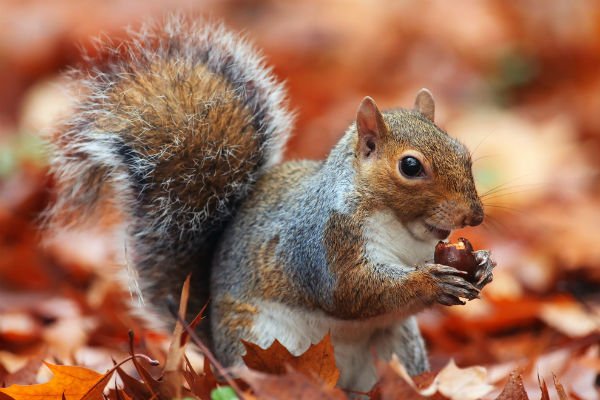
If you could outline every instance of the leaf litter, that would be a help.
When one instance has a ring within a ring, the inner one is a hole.
[[[600,369],[599,355],[600,219],[598,172],[600,168],[600,125],[597,112],[600,103],[598,3],[548,1],[542,8],[535,4],[494,0],[476,3],[410,2],[372,6],[370,2],[339,3],[310,0],[288,3],[264,2],[250,13],[236,1],[212,4],[214,15],[250,33],[282,77],[289,78],[291,104],[299,110],[297,131],[288,147],[288,158],[323,158],[353,116],[356,98],[369,93],[385,106],[405,105],[420,85],[430,85],[440,106],[440,125],[466,142],[473,151],[475,175],[487,206],[485,226],[461,232],[479,248],[491,248],[499,262],[493,283],[482,292],[482,299],[462,307],[436,308],[418,316],[428,345],[433,372],[408,378],[397,360],[377,360],[380,381],[370,393],[373,399],[445,399],[464,394],[485,398],[599,399]],[[311,346],[305,355],[290,355],[276,342],[266,350],[247,342],[249,368],[241,372],[220,369],[184,325],[171,336],[148,327],[147,316],[130,313],[130,294],[113,281],[120,247],[105,239],[120,217],[108,208],[93,233],[40,233],[35,218],[48,202],[52,182],[46,176],[37,136],[21,131],[9,149],[0,148],[0,373],[1,399],[10,398],[4,391],[16,385],[33,388],[38,384],[62,385],[55,398],[73,398],[63,371],[75,377],[85,374],[80,367],[104,377],[119,363],[136,354],[146,355],[120,364],[106,381],[78,380],[95,397],[100,385],[109,399],[133,399],[157,397],[342,398],[354,395],[334,387],[338,374],[328,338]],[[73,13],[73,2],[55,0],[51,13],[41,12],[51,23],[41,25],[35,17],[44,3],[26,5],[36,12],[24,12],[19,2],[6,5],[3,14],[37,30],[55,26],[81,26],[71,32],[51,30],[33,38],[11,30],[11,23],[0,26],[6,69],[0,75],[0,105],[19,104],[23,107],[0,107],[0,139],[21,128],[36,132],[49,127],[53,106],[69,102],[56,88],[65,82],[53,77],[73,55],[69,40],[90,48],[90,32],[95,29],[119,34],[122,22],[100,17],[114,11],[112,2],[89,4],[85,13]],[[41,247],[39,236],[53,236],[55,242]],[[130,11],[137,16],[146,11],[132,5]],[[41,360],[63,372],[53,373]],[[469,24],[455,24],[468,16]]]

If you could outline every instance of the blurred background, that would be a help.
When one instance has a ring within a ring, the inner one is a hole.
[[[56,130],[61,116],[68,115],[73,96],[66,91],[63,73],[80,62],[84,51],[93,54],[98,37],[119,42],[144,19],[176,11],[223,21],[256,43],[281,79],[287,82],[291,103],[297,111],[297,123],[286,157],[322,159],[351,122],[360,99],[369,94],[383,107],[411,107],[418,88],[429,87],[436,99],[436,122],[472,149],[477,184],[487,209],[485,225],[456,233],[469,238],[477,248],[490,248],[498,261],[494,282],[483,291],[483,299],[464,306],[430,310],[419,317],[431,351],[433,367],[441,367],[452,356],[460,366],[485,364],[492,380],[501,381],[513,367],[523,368],[528,390],[537,390],[537,373],[550,382],[554,372],[574,398],[597,399],[600,382],[600,81],[600,3],[596,1],[461,1],[308,0],[293,2],[260,0],[80,1],[2,0],[0,7],[0,375],[16,371],[32,359],[50,356],[100,369],[110,366],[110,358],[126,353],[128,328],[136,329],[148,351],[160,345],[163,336],[143,327],[138,317],[127,312],[128,288],[114,284],[118,247],[102,227],[84,232],[40,232],[35,219],[50,199],[51,178],[46,177],[43,137]]]

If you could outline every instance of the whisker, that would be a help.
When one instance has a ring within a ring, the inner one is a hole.
[[[488,223],[489,224],[495,229],[497,233],[504,235],[510,235],[515,231],[499,219],[488,214],[486,214],[484,220],[484,224]]]
[[[480,226],[483,229],[491,231],[491,224],[485,218],[483,222]]]
[[[504,190],[511,189],[514,187],[512,186],[508,187],[506,186],[510,183],[507,182],[496,186],[486,191],[479,196],[486,196]]]
[[[483,203],[484,206],[487,207],[499,208],[514,211],[522,211],[514,207],[505,205],[503,204],[487,203]]]
[[[480,197],[484,197],[487,196],[507,190],[511,190],[521,188],[526,188],[530,189],[533,187],[537,186],[541,186],[543,184],[532,184],[534,183],[526,184],[522,184],[507,186],[510,183],[504,183],[506,184],[499,185],[495,187],[488,190],[480,195]]]
[[[485,229],[495,233],[498,233],[503,234],[502,230],[500,229],[499,225],[495,219],[490,219],[490,215],[486,215],[484,221],[481,226]]]
[[[528,216],[528,213],[522,210],[517,209],[507,206],[500,205],[494,204],[485,204],[484,202],[484,207],[487,208],[487,207],[497,209],[514,214],[515,215],[524,216]]]
[[[480,197],[482,201],[487,201],[496,199],[497,200],[501,200],[502,198],[517,194],[529,192],[531,191],[526,189],[524,190],[515,191],[503,193],[499,193],[489,196],[484,197]]]
[[[517,185],[510,187],[505,188],[496,190],[490,193],[486,192],[485,194],[479,196],[481,199],[486,198],[486,199],[504,196],[508,196],[508,195],[526,192],[530,192],[540,187],[543,187],[542,184],[533,184],[529,185]],[[507,192],[508,190],[517,189],[518,187],[522,189],[510,191],[512,192]]]
[[[476,146],[474,150],[470,152],[471,154],[471,158],[476,153],[479,148],[494,132],[492,131],[490,131],[486,136],[482,138]]]
[[[480,156],[472,160],[473,165],[474,164],[479,161],[483,159],[491,158],[495,156],[493,155],[482,155],[484,156]]]
[[[528,183],[513,185],[512,184],[516,182],[525,178],[532,174],[524,174],[508,181],[500,184],[491,188],[485,192],[480,195],[482,196],[491,194],[496,192],[500,190],[511,189],[521,187],[527,187],[531,186],[542,185],[542,183]],[[511,185],[512,186],[506,188],[507,185]]]

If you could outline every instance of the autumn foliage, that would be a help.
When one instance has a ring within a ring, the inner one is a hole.
[[[164,367],[154,374],[149,368],[158,366],[159,362],[145,355],[134,353],[134,336],[130,331],[130,356],[118,363],[103,374],[83,367],[59,365],[43,362],[53,375],[47,383],[24,385],[14,384],[6,388],[0,388],[0,399],[29,400],[39,399],[48,400],[155,399],[191,398],[204,399],[264,398],[269,399],[348,399],[350,395],[363,395],[375,400],[384,399],[427,399],[476,400],[493,391],[494,387],[487,382],[487,373],[485,368],[478,366],[461,369],[452,360],[436,374],[430,372],[414,377],[410,377],[396,356],[388,362],[378,361],[378,367],[381,379],[369,393],[347,393],[335,387],[339,376],[335,361],[334,350],[328,334],[320,342],[312,345],[302,354],[295,356],[276,340],[266,350],[250,342],[243,342],[247,352],[243,358],[246,368],[225,369],[205,350],[204,366],[201,372],[196,371],[185,354],[185,347],[190,336],[201,349],[205,347],[195,335],[191,326],[186,324],[180,317],[171,340]],[[524,388],[520,371],[514,370],[496,400],[517,399],[530,399]],[[186,307],[185,302],[189,296],[189,278],[184,285],[179,313],[185,315]],[[568,399],[565,390],[555,377],[555,387],[560,399]],[[135,377],[123,370],[122,365],[129,361],[134,365]],[[120,386],[108,387],[114,373],[120,378]],[[545,382],[540,381],[542,398],[549,396]],[[15,378],[10,374],[6,374],[5,379]],[[215,374],[214,370],[218,371],[219,379]]]
[[[170,399],[177,398],[342,399],[362,395],[377,399],[600,399],[600,157],[600,5],[592,1],[507,2],[500,0],[454,2],[305,0],[295,2],[218,0],[128,1],[7,1],[0,2],[0,399]],[[189,328],[203,323],[201,310],[185,310],[187,292],[183,293],[179,315],[199,314],[200,318],[180,322],[171,334],[155,329],[145,313],[131,312],[133,284],[117,278],[128,257],[121,243],[114,240],[121,217],[107,208],[94,225],[80,230],[40,230],[40,215],[51,200],[52,179],[46,176],[47,158],[41,143],[61,115],[68,114],[72,99],[64,93],[63,71],[81,60],[82,50],[94,53],[93,38],[102,34],[117,42],[125,37],[124,27],[175,9],[222,19],[231,27],[245,32],[263,51],[277,74],[288,82],[291,103],[297,110],[297,127],[287,151],[288,158],[323,158],[353,118],[359,99],[370,94],[382,108],[410,105],[418,88],[428,87],[436,98],[436,119],[440,126],[466,143],[473,153],[474,173],[487,215],[483,226],[458,232],[451,239],[466,236],[476,249],[491,249],[497,262],[493,282],[482,291],[481,298],[461,306],[432,308],[418,317],[428,347],[433,371],[411,378],[397,359],[375,361],[380,381],[368,394],[349,393],[335,386],[339,375],[328,336],[302,354],[291,354],[276,341],[267,350],[246,342],[245,368],[223,369]]]

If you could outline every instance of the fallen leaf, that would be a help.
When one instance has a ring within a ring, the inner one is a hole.
[[[493,390],[493,386],[486,383],[487,373],[484,367],[476,366],[462,369],[457,367],[453,360],[450,360],[446,366],[441,370],[429,385],[424,387],[419,387],[408,373],[396,355],[394,355],[388,365],[420,396],[412,395],[406,398],[414,399],[431,398],[440,398],[441,397],[453,400],[476,400],[487,394]],[[430,382],[430,377],[428,376],[422,379],[421,386],[426,382]],[[407,397],[410,391],[400,385],[401,389],[405,392]],[[388,398],[401,398],[393,396]]]
[[[107,396],[106,396],[108,400],[134,400],[121,389],[110,389]]]
[[[377,366],[379,380],[369,393],[370,400],[415,400],[434,399],[428,395],[436,393],[431,393],[424,395],[415,381],[409,376],[404,367],[399,361],[395,354],[389,362],[378,361]]]
[[[554,384],[560,400],[569,400],[569,396],[567,395],[563,386],[559,381],[557,377],[553,373]]]
[[[493,387],[486,382],[487,373],[484,367],[479,366],[475,366],[462,369],[457,367],[452,359],[439,373],[433,382],[437,387],[438,391],[450,399],[455,400],[475,400],[480,398],[492,391]]]
[[[163,386],[168,386],[170,390],[175,398],[181,398],[181,390],[183,381],[183,377],[180,371],[182,366],[182,362],[185,351],[185,342],[181,339],[184,329],[180,320],[177,319],[168,350],[162,377]],[[189,297],[190,279],[190,275],[188,275],[184,282],[181,292],[178,314],[183,321],[186,315],[188,301]]]
[[[108,383],[111,377],[114,372],[114,369],[111,370],[105,374],[92,386],[89,389],[80,400],[101,400],[105,397],[103,395],[104,389]],[[63,395],[64,397],[64,392]]]
[[[34,343],[42,338],[42,330],[38,321],[32,316],[25,312],[9,312],[5,313],[0,313],[0,341],[10,342],[21,345],[21,346]]]
[[[538,383],[541,390],[541,400],[550,400],[550,398],[548,390],[547,385],[544,379],[539,377],[539,374],[538,377]]]
[[[132,360],[136,370],[142,379],[143,383],[150,392],[153,398],[163,398],[163,394],[167,398],[172,397],[172,393],[168,393],[170,388],[163,385],[161,381],[153,377],[146,367],[134,357]],[[164,392],[167,391],[167,393]]]
[[[46,353],[41,353],[40,355],[31,357],[21,368],[12,373],[8,373],[5,371],[0,371],[0,385],[4,387],[15,384],[26,385],[31,385],[36,383],[36,378]]]
[[[600,332],[600,316],[593,313],[586,309],[580,304],[572,300],[549,303],[543,305],[540,312],[540,317],[544,322],[562,333],[571,337],[582,337],[596,332]]]
[[[290,369],[284,374],[275,375],[262,373],[252,370],[246,370],[241,373],[241,377],[247,382],[259,399],[270,400],[310,400],[314,399],[331,400],[344,400],[348,398],[340,389],[332,387],[324,382],[316,382],[305,375],[304,373]]]
[[[186,367],[182,372],[183,375],[192,393],[193,393],[203,399],[206,398],[210,398],[212,391],[218,387],[218,383],[214,375],[207,358],[204,358],[204,362],[203,373],[201,374],[196,373],[188,359],[185,356]]]
[[[119,367],[116,370],[119,377],[123,383],[123,390],[126,394],[132,398],[137,399],[144,399],[152,397],[152,393],[144,383],[132,377]]]
[[[503,390],[500,394],[495,400],[530,400],[524,387],[523,380],[521,374],[518,370],[514,370],[510,375],[509,379]]]
[[[338,381],[339,375],[339,371],[336,366],[332,343],[328,333],[318,344],[311,345],[306,352],[298,356],[293,355],[276,339],[270,347],[263,349],[253,343],[241,341],[246,349],[246,353],[243,357],[244,362],[249,368],[266,373],[280,375],[287,373],[287,366],[291,367],[292,369],[310,376],[316,376],[330,387],[334,387]]]
[[[75,366],[67,366],[44,363],[52,371],[53,375],[50,381],[42,384],[25,386],[19,385],[13,385],[7,388],[0,389],[0,393],[6,394],[10,396],[15,400],[28,400],[32,399],[41,400],[53,400],[65,398],[67,400],[80,400],[84,398],[87,400],[102,398],[95,395],[102,392],[103,387],[101,383],[106,383],[112,374],[112,370],[106,374],[102,374],[86,368]],[[99,392],[97,387],[101,387]]]
[[[129,348],[130,358],[135,368],[142,380],[143,384],[151,394],[151,398],[156,399],[172,399],[177,395],[174,393],[180,389],[180,387],[173,387],[170,382],[162,379],[163,377],[155,378],[150,370],[158,365],[157,361],[153,360],[146,356],[138,354],[134,351],[134,345],[135,337],[133,331],[129,331]],[[164,368],[161,374],[164,374]]]

